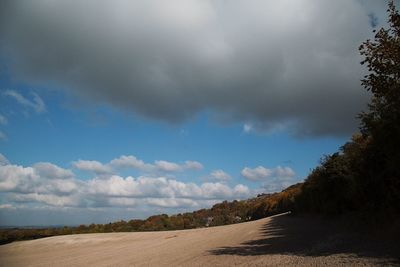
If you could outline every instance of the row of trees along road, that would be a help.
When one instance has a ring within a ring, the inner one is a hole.
[[[361,63],[366,66],[368,72],[361,81],[362,86],[371,93],[372,97],[367,110],[359,114],[360,124],[360,133],[354,134],[351,141],[345,144],[338,152],[324,158],[319,166],[312,171],[302,187],[302,192],[298,197],[297,205],[300,210],[304,210],[332,214],[338,214],[350,211],[364,212],[366,214],[377,214],[387,216],[398,216],[400,212],[400,16],[393,2],[390,0],[388,10],[388,29],[382,28],[375,32],[374,40],[368,40],[361,44],[359,50],[364,59]]]

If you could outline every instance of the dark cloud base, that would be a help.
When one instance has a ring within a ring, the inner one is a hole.
[[[152,0],[148,1],[115,1],[111,2],[81,1],[52,2],[46,1],[25,2],[19,1],[2,1],[0,22],[1,54],[6,61],[12,75],[29,83],[35,83],[44,86],[57,85],[91,102],[108,104],[131,111],[152,119],[176,123],[189,119],[202,110],[212,110],[231,121],[250,122],[258,132],[282,130],[301,136],[347,135],[357,128],[356,116],[364,107],[370,96],[361,88],[359,81],[363,74],[357,49],[358,45],[371,35],[371,14],[374,14],[374,25],[381,21],[380,16],[385,15],[370,9],[378,6],[367,1],[287,1],[226,1],[202,1],[192,0],[167,2]],[[381,1],[380,8],[386,4]]]

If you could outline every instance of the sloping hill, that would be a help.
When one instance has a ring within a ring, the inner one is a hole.
[[[278,193],[268,194],[261,194],[256,197],[245,200],[224,201],[216,204],[209,208],[169,216],[166,214],[153,215],[144,220],[138,219],[134,219],[127,221],[117,221],[106,224],[98,224],[82,225],[75,227],[70,227],[66,226],[62,227],[38,228],[20,228],[0,229],[0,244],[4,244],[16,241],[27,240],[60,235],[75,234],[98,233],[123,232],[151,231],[178,230],[217,226],[243,222],[251,220],[258,219],[285,212],[290,211],[295,209],[295,198],[301,191],[301,183],[293,185]]]
[[[395,260],[388,251],[380,253],[373,241],[369,243],[337,230],[333,231],[331,226],[318,220],[301,217],[294,217],[285,214],[244,223],[215,227],[186,230],[149,232],[87,234],[59,236],[27,241],[14,242],[0,247],[0,266],[232,266],[236,265],[249,266],[259,266],[278,265],[283,266],[303,264],[307,266],[319,266],[328,264],[332,266],[347,265],[378,265],[383,263],[396,264]]]

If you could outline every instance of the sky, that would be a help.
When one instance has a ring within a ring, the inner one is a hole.
[[[365,73],[358,50],[360,43],[373,36],[372,31],[386,25],[386,1],[358,0],[323,1],[319,0],[276,1],[256,0],[213,0],[56,1],[42,0],[26,2],[17,0],[0,2],[0,225],[74,225],[140,218],[162,213],[173,214],[208,207],[223,200],[246,199],[261,193],[277,192],[293,184],[303,181],[323,156],[337,151],[358,128],[357,114],[366,108],[370,95],[360,86],[360,80]]]

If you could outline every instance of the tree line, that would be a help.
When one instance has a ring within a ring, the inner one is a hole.
[[[213,205],[210,209],[202,209],[195,211],[170,216],[166,214],[155,215],[143,220],[139,219],[135,219],[127,221],[122,220],[105,224],[98,224],[82,225],[73,227],[69,226],[38,229],[23,229],[19,228],[9,229],[0,229],[0,245],[14,241],[34,239],[59,235],[90,233],[126,232],[147,231],[180,230],[223,225],[243,222],[279,213],[286,204],[287,200],[282,194],[293,189],[288,189],[282,193],[268,194],[263,194],[251,199],[238,201],[236,200],[230,202],[226,201]]]
[[[368,40],[361,44],[359,50],[364,59],[361,63],[366,66],[368,73],[361,81],[362,86],[371,93],[372,97],[367,110],[359,114],[360,124],[360,132],[353,135],[352,139],[341,147],[338,152],[323,158],[320,165],[312,171],[302,186],[302,192],[298,198],[298,206],[300,210],[334,215],[349,212],[354,212],[367,215],[374,215],[385,219],[398,218],[400,211],[400,16],[392,0],[388,8],[388,29],[382,28],[375,32],[374,40]]]

